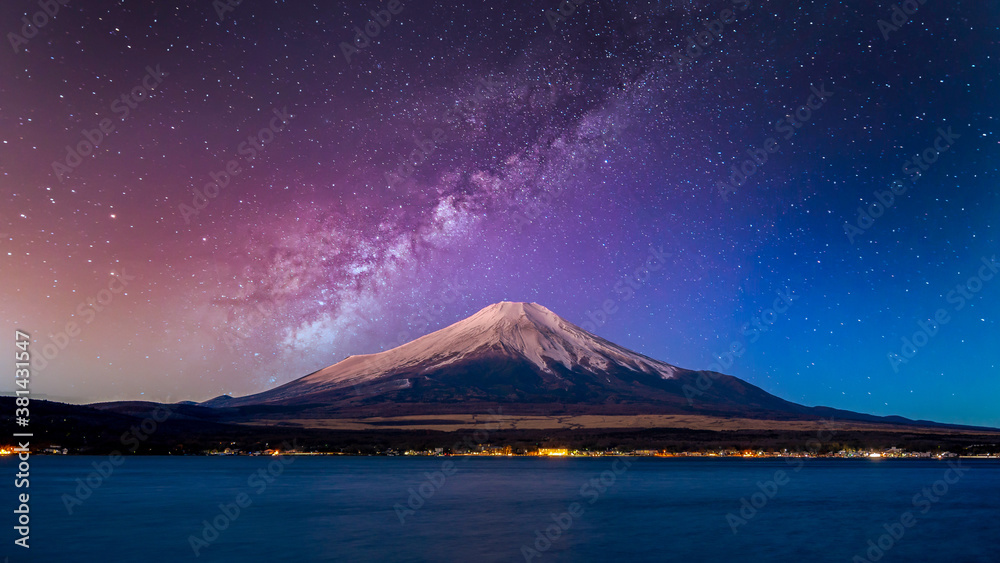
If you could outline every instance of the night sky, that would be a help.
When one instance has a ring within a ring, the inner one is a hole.
[[[503,300],[536,302],[611,341],[687,369],[720,369],[794,402],[939,421],[1000,426],[1000,286],[988,264],[997,251],[1000,4],[929,0],[908,16],[888,2],[692,1],[563,3],[548,1],[318,3],[253,0],[242,2],[69,2],[49,19],[34,1],[14,0],[0,6],[0,174],[0,319],[35,338],[34,395],[72,402],[130,399],[177,401],[262,391],[353,355],[388,349]],[[716,360],[737,342],[743,353]],[[352,40],[366,25],[377,37]],[[0,390],[13,391],[12,373]]]

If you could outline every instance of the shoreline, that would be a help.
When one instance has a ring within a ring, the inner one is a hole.
[[[641,455],[626,453],[613,453],[586,455],[540,455],[522,454],[500,455],[467,454],[374,454],[332,452],[282,452],[278,454],[236,454],[186,453],[182,454],[134,453],[126,454],[130,457],[277,457],[285,456],[304,457],[324,457],[419,458],[489,458],[584,459],[617,458],[678,459],[738,459],[742,460],[793,459],[838,459],[858,461],[862,460],[875,462],[904,460],[911,461],[944,461],[962,459],[1000,460],[1000,455],[962,455],[922,457],[918,456],[886,456],[882,457],[866,456],[812,455],[796,455],[754,456],[698,454],[676,455]],[[37,452],[32,452],[31,456],[50,457],[107,457],[108,454],[98,454],[74,453],[60,454]],[[1,455],[0,460],[8,457],[17,458],[13,455]]]

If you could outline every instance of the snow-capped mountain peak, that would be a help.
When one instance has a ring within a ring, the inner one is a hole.
[[[395,348],[380,353],[355,356],[268,391],[225,401],[209,401],[208,406],[237,409],[255,404],[304,409],[316,417],[312,409],[331,409],[360,416],[386,416],[390,413],[472,412],[494,403],[534,413],[561,412],[569,408],[581,412],[637,412],[689,414],[694,411],[742,414],[768,412],[801,413],[807,408],[783,400],[732,376],[679,368],[629,350],[590,333],[536,303],[502,302],[488,306],[463,320]],[[692,391],[700,400],[692,403]]]
[[[552,374],[557,365],[569,371],[602,372],[613,366],[669,379],[676,373],[676,367],[633,352],[594,335],[571,323],[539,304],[518,302],[500,302],[488,306],[463,320],[395,348],[375,354],[352,356],[336,364],[313,373],[287,385],[306,385],[314,392],[367,383],[384,375],[403,372],[425,373],[466,360],[472,360],[489,355],[528,361],[543,373]],[[281,392],[286,385],[271,392]]]

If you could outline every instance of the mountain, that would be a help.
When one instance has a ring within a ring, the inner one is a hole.
[[[393,413],[471,412],[487,405],[503,404],[506,412],[512,409],[545,414],[556,412],[620,414],[700,414],[778,418],[822,415],[813,409],[785,401],[735,377],[712,372],[688,370],[636,353],[592,334],[535,303],[503,302],[488,306],[468,318],[393,349],[376,354],[352,356],[343,361],[266,392],[239,398],[221,397],[201,404],[215,407],[278,406],[324,406],[351,411],[376,405],[393,405]]]
[[[454,432],[463,432],[467,440],[485,430],[490,442],[520,447],[548,443],[574,447],[697,450],[709,448],[788,448],[797,451],[829,429],[830,418],[836,420],[837,442],[862,447],[905,447],[923,452],[993,447],[998,441],[998,430],[861,414],[822,407],[806,407],[780,399],[737,378],[717,373],[684,369],[629,350],[587,332],[537,304],[504,302],[491,305],[465,320],[383,353],[352,357],[274,389],[245,397],[220,396],[200,404],[131,401],[73,405],[40,401],[33,408],[33,417],[43,422],[34,440],[90,454],[120,451],[128,436],[143,430],[135,451],[143,453],[191,453],[228,447],[254,451],[288,440],[315,451],[370,453],[387,450],[455,448]],[[14,397],[0,397],[0,411],[12,414]],[[14,432],[14,416],[0,414],[0,426]]]

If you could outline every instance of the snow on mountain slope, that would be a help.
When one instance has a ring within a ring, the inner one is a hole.
[[[393,349],[377,354],[354,356],[289,383],[258,394],[238,398],[218,397],[200,405],[235,411],[248,407],[241,415],[245,421],[261,415],[291,417],[291,424],[299,424],[298,416],[308,419],[399,416],[485,412],[489,405],[504,404],[505,412],[538,415],[569,413],[602,415],[671,414],[793,420],[806,416],[810,420],[836,413],[839,418],[870,421],[889,421],[868,415],[803,406],[786,401],[738,378],[719,373],[683,369],[643,356],[589,333],[535,303],[500,302],[487,307],[461,321]]]
[[[425,373],[460,361],[498,355],[530,361],[543,373],[552,374],[554,365],[561,364],[566,370],[600,373],[614,367],[670,379],[676,375],[678,368],[631,351],[600,338],[568,322],[543,306],[533,303],[501,302],[486,307],[468,318],[390,350],[375,354],[354,356],[285,385],[259,395],[242,398],[251,401],[258,399],[273,400],[293,395],[310,394],[355,385],[362,385],[388,374],[404,372]]]
[[[568,322],[546,308],[534,303],[502,302],[488,306],[468,318],[391,350],[371,355],[355,356],[303,378],[301,383],[337,382],[376,376],[381,373],[420,366],[425,372],[498,347],[508,354],[520,356],[530,361],[544,372],[551,372],[551,362],[561,363],[566,369],[603,370],[613,363],[645,373],[656,373],[665,378],[673,377],[675,367],[646,357],[599,338]]]

